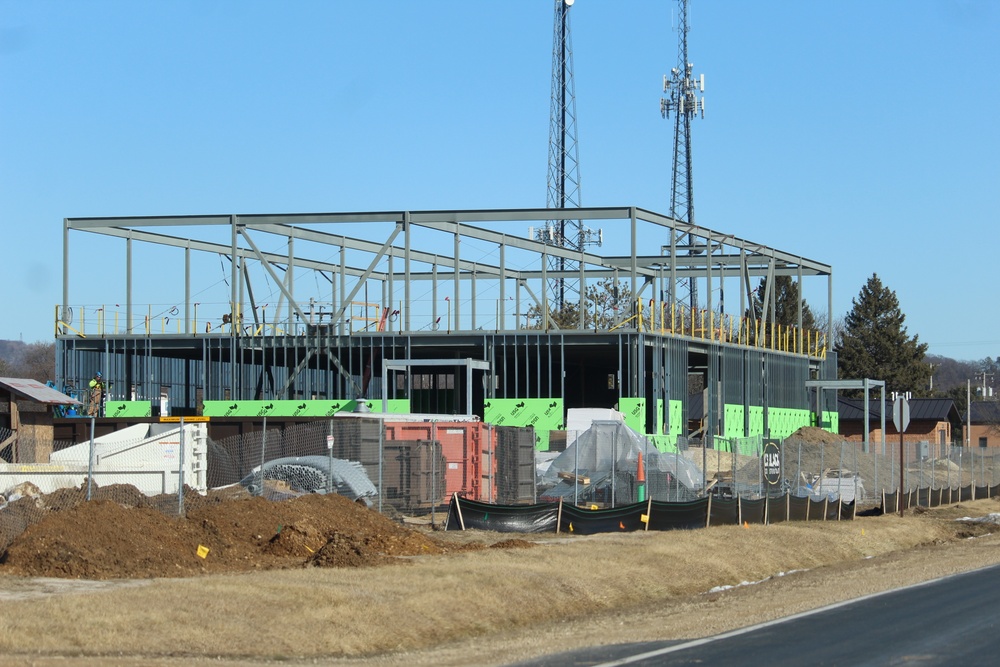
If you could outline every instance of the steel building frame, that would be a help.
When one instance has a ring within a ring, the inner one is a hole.
[[[408,211],[342,213],[76,218],[64,219],[62,303],[56,314],[57,378],[65,384],[81,383],[98,368],[119,379],[118,397],[154,399],[168,387],[176,410],[194,410],[200,400],[266,398],[356,398],[374,391],[377,397],[414,393],[409,380],[386,387],[378,376],[382,360],[457,359],[477,359],[489,364],[481,385],[462,399],[461,376],[454,381],[458,404],[496,397],[565,397],[567,407],[597,407],[620,397],[663,398],[686,396],[688,371],[701,372],[709,392],[750,405],[809,407],[804,380],[836,378],[826,353],[833,326],[823,334],[788,328],[783,332],[772,323],[774,277],[827,278],[827,312],[832,312],[832,271],[829,265],[635,207]],[[72,245],[79,231],[124,241],[124,316],[112,324],[106,307],[74,306],[70,287],[83,268],[73,268]],[[173,332],[135,298],[134,244],[147,244],[183,252],[183,292],[172,297]],[[575,326],[558,327],[545,285],[562,277],[589,287],[609,279],[626,287],[632,307],[608,327],[595,324],[581,288]],[[546,244],[524,226],[555,220],[588,221],[626,252],[607,254]],[[192,277],[192,252],[214,255],[229,265],[223,311],[199,318]],[[676,285],[693,280],[704,286],[705,308],[696,312],[677,304]],[[270,323],[254,298],[255,280],[274,284],[281,296]],[[739,308],[736,315],[725,315],[721,287],[738,282]],[[768,279],[759,320],[750,306],[756,278]],[[301,271],[321,276],[329,292],[304,287]],[[376,298],[363,301],[363,317],[354,315],[358,296],[374,291]],[[552,257],[565,258],[572,271],[553,270]],[[452,405],[453,412],[478,412],[476,405]],[[532,312],[549,314],[530,323],[521,321]],[[272,249],[276,238],[284,252]]]

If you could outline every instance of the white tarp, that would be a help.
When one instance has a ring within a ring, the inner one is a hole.
[[[639,452],[643,454],[644,467],[647,478],[657,472],[670,473],[687,489],[699,489],[702,485],[702,476],[699,469],[685,457],[662,453],[643,436],[619,421],[595,421],[588,430],[580,434],[576,441],[551,462],[543,476],[543,481],[553,484],[559,482],[559,472],[593,476],[599,473],[618,471],[637,471]]]

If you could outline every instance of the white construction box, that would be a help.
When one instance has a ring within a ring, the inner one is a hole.
[[[134,425],[94,439],[93,462],[90,458],[91,444],[87,441],[53,453],[48,464],[0,464],[0,494],[24,482],[31,482],[43,493],[50,493],[60,488],[78,487],[85,482],[92,463],[94,481],[99,487],[114,484],[130,484],[147,496],[178,493],[183,470],[183,484],[202,493],[207,492],[207,423],[184,424],[183,430],[183,460],[181,454],[181,430],[178,424],[151,423]]]

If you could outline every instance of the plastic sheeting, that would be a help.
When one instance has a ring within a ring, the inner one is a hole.
[[[777,523],[790,520],[788,507],[789,495],[783,495],[779,497],[768,497],[766,500],[766,505],[767,519],[768,523]]]
[[[480,529],[501,532],[533,533],[556,532],[559,504],[547,503],[543,504],[506,506],[489,504],[461,498],[456,495],[452,498],[446,523],[446,530]]]
[[[705,528],[708,524],[708,498],[702,498],[697,500],[673,503],[656,501],[652,501],[649,525],[649,530],[668,530]]]
[[[591,427],[577,438],[575,442],[554,459],[542,476],[542,483],[554,486],[560,483],[559,473],[573,474],[582,477],[605,478],[610,474],[621,472],[637,473],[638,454],[642,452],[646,478],[663,477],[668,474],[687,489],[700,489],[702,485],[702,474],[695,464],[683,457],[660,452],[646,438],[623,423],[615,421],[595,421]]]
[[[739,524],[740,505],[740,499],[719,499],[713,498],[710,507],[709,525],[735,525]]]
[[[647,515],[648,503],[644,502],[622,507],[590,510],[563,503],[559,531],[583,535],[613,532],[630,532],[640,530],[645,530],[645,523],[642,519]]]
[[[806,521],[808,517],[809,498],[797,496],[789,496],[787,500],[788,508],[787,515],[789,521]]]
[[[766,499],[762,498],[753,500],[741,499],[740,512],[740,517],[741,523],[757,524],[761,524],[765,523],[765,513],[767,509]]]
[[[647,501],[614,508],[583,508],[563,502],[508,506],[488,504],[461,498],[457,494],[452,497],[445,530],[481,529],[502,532],[541,533],[547,532],[586,535],[613,532],[655,531],[695,529],[719,525],[766,524],[782,522],[792,518],[803,521],[852,520],[855,516],[855,504],[790,496],[751,500],[736,499],[726,500],[703,498],[694,501],[676,502]]]

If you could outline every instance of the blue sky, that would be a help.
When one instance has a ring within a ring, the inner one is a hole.
[[[6,252],[0,338],[51,341],[53,307],[61,298],[63,217],[531,207],[545,206],[553,10],[550,0],[253,2],[0,1],[0,221]],[[842,317],[872,272],[897,294],[909,329],[936,354],[967,360],[1000,356],[1000,311],[997,301],[1000,188],[1000,4],[989,0],[754,0],[692,0],[688,56],[706,80],[706,119],[694,121],[694,183],[698,224],[833,265],[833,317]],[[664,0],[577,0],[572,15],[583,206],[634,205],[664,213],[669,209],[672,124],[659,116],[662,76],[676,64],[675,2]],[[121,253],[74,258],[73,283],[93,290],[120,275]],[[806,296],[815,311],[826,312],[825,286]],[[159,280],[155,263],[142,265],[137,282]]]

